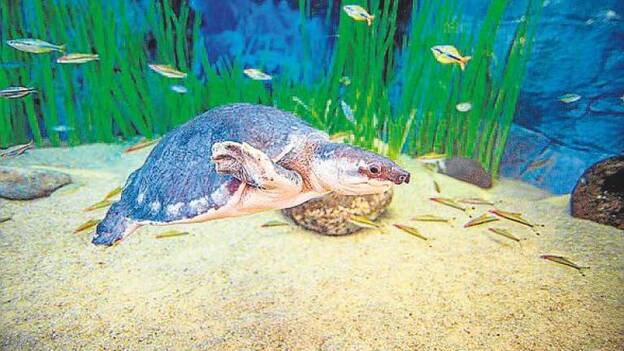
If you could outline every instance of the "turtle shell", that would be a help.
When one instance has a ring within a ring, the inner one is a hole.
[[[119,204],[130,219],[151,222],[168,222],[192,218],[225,205],[240,185],[240,181],[228,175],[218,174],[211,159],[211,150],[214,143],[225,141],[245,142],[264,152],[272,159],[282,154],[293,137],[300,138],[308,137],[312,134],[324,135],[292,114],[271,107],[247,104],[233,104],[209,110],[167,134],[150,153],[143,166],[130,175],[123,190]]]

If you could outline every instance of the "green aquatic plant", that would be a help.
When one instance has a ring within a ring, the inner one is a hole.
[[[0,17],[11,19],[0,24],[0,63],[15,63],[14,67],[0,69],[0,87],[21,85],[36,88],[38,93],[19,99],[0,99],[0,146],[4,147],[33,138],[37,144],[60,145],[63,139],[72,145],[88,142],[110,142],[139,135],[150,139],[162,134],[212,106],[233,102],[250,102],[271,105],[292,111],[329,134],[350,133],[349,142],[395,157],[402,153],[420,154],[432,151],[477,159],[489,170],[496,173],[512,120],[542,1],[529,0],[523,19],[518,25],[506,57],[494,58],[494,42],[510,0],[492,0],[477,32],[463,30],[460,4],[457,0],[413,1],[410,25],[400,45],[395,45],[399,1],[363,0],[341,1],[335,44],[328,64],[320,69],[319,79],[291,74],[288,64],[271,82],[254,81],[245,76],[239,58],[222,58],[215,63],[208,62],[206,49],[200,32],[201,18],[194,15],[185,1],[175,8],[166,0],[128,6],[124,1],[106,2],[79,0],[29,0],[14,4],[0,1]],[[56,44],[67,44],[67,52],[98,53],[101,61],[78,64],[56,64],[57,53],[35,55],[18,51],[4,44],[7,39],[38,37]],[[435,60],[430,50],[434,45],[454,45],[465,55],[474,56],[464,72],[455,65],[442,65]],[[299,0],[303,46],[303,66],[312,62],[306,21],[312,14],[309,0]],[[360,4],[376,16],[371,25],[351,19],[341,8],[348,4]],[[166,78],[149,69],[149,63],[167,64],[189,74],[185,79]],[[454,107],[461,102],[470,102],[472,109],[461,113]],[[187,93],[172,91],[172,85],[183,85]],[[325,23],[331,23],[331,2],[325,15]]]
[[[406,56],[400,77],[405,77],[396,115],[406,115],[409,110],[417,108],[417,116],[414,131],[409,140],[408,152],[419,154],[435,151],[449,155],[460,155],[478,160],[495,175],[497,171],[511,123],[529,55],[542,2],[530,0],[513,39],[507,57],[498,59],[497,65],[493,65],[495,40],[503,15],[509,4],[508,0],[493,0],[490,4],[477,35],[470,35],[457,28],[462,19],[456,10],[459,5],[453,0],[432,2],[423,2],[413,9],[411,30],[407,38],[404,52]],[[433,63],[432,57],[425,54],[433,45],[452,44],[473,57],[463,73],[458,67]],[[457,111],[456,104],[468,101],[473,107],[467,112]]]
[[[139,135],[151,138],[164,133],[210,107],[229,102],[243,101],[270,104],[268,89],[261,83],[246,79],[239,64],[229,62],[225,59],[214,65],[209,64],[200,34],[200,17],[191,18],[189,5],[183,4],[177,14],[167,1],[147,3],[137,24],[137,13],[129,13],[131,8],[123,2],[104,2],[80,0],[30,0],[16,5],[0,2],[0,17],[12,19],[1,24],[0,62],[15,62],[16,68],[0,69],[0,87],[20,84],[35,87],[39,93],[22,99],[0,100],[0,147],[29,140],[28,131],[39,146],[47,141],[52,145],[60,145],[64,132],[70,145],[88,142],[111,142],[120,137],[126,138]],[[18,51],[4,44],[7,39],[27,37],[44,38],[52,42],[66,44],[67,52],[98,53],[101,60],[78,65],[55,63],[61,53],[35,55]],[[168,64],[190,73],[186,79],[176,80],[163,77],[147,68],[150,63]],[[184,85],[187,91],[184,95],[171,90],[171,85]]]
[[[497,65],[493,64],[494,46],[504,13],[509,4],[508,0],[492,0],[477,34],[471,34],[459,28],[462,21],[460,5],[456,0],[413,1],[410,28],[400,48],[395,48],[393,41],[396,32],[398,1],[348,1],[340,4],[359,4],[368,9],[376,16],[372,26],[353,21],[342,10],[336,34],[338,38],[329,67],[323,73],[324,79],[311,87],[299,86],[294,82],[284,91],[277,92],[280,107],[292,110],[329,133],[348,132],[355,136],[350,141],[366,148],[385,153],[394,159],[402,152],[421,154],[433,151],[477,159],[489,170],[496,175],[514,112],[542,4],[540,0],[530,0],[518,26],[506,57],[497,59]],[[430,50],[435,45],[451,45],[461,48],[464,54],[475,56],[463,72],[458,66],[442,65],[435,61]],[[341,101],[345,101],[353,112],[354,122],[347,121],[340,107]],[[472,108],[468,111],[458,111],[455,105],[468,101]],[[300,9],[306,9],[308,1],[300,0]],[[294,103],[286,101],[292,94],[298,98]],[[343,77],[349,77],[350,85],[341,84]],[[399,91],[391,102],[393,88]]]

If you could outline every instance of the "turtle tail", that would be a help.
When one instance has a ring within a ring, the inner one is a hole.
[[[92,240],[92,243],[96,245],[103,245],[112,246],[117,241],[122,239],[127,234],[129,230],[133,230],[134,223],[127,216],[121,205],[117,202],[110,207],[105,217],[98,225]]]

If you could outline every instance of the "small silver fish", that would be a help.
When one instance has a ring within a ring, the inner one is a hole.
[[[583,97],[579,95],[574,93],[568,93],[559,97],[559,100],[567,104],[575,102],[581,99]]]
[[[285,222],[277,220],[271,220],[261,225],[261,227],[271,227],[282,226],[286,226],[289,224]]]
[[[102,200],[82,210],[86,212],[91,211],[92,211],[110,206],[113,202],[109,200]]]
[[[433,201],[462,211],[466,211],[466,209],[455,201],[454,200],[447,198],[435,197],[429,199]]]
[[[554,162],[553,158],[547,158],[545,159],[539,159],[532,162],[527,166],[525,172],[534,171],[534,170],[542,168],[553,163]]]
[[[272,80],[272,76],[267,74],[262,71],[258,69],[252,68],[248,68],[243,71],[248,77],[254,80],[261,80],[263,81],[268,80]]]
[[[500,210],[496,209],[488,211],[500,217],[531,227],[534,227],[535,225],[529,222],[525,219],[523,217],[521,213],[518,213]]]
[[[375,223],[367,217],[363,216],[351,215],[348,221],[352,224],[363,228],[368,228],[379,229],[383,228],[379,224]]]
[[[30,94],[38,92],[37,91],[37,90],[33,88],[25,87],[9,87],[2,90],[0,90],[0,97],[2,97],[8,99],[14,99],[24,97]]]
[[[158,139],[151,140],[145,139],[142,140],[136,144],[135,144],[124,150],[124,153],[131,153],[142,149],[150,146],[158,142],[160,140]]]
[[[577,270],[583,275],[585,275],[583,271],[588,269],[591,267],[587,266],[580,266],[574,263],[566,258],[562,256],[554,255],[541,255],[540,258],[554,262],[573,268]]]
[[[170,78],[180,79],[185,78],[187,77],[187,73],[182,72],[176,69],[169,65],[155,64],[148,64],[149,68],[161,75]]]
[[[395,227],[411,235],[423,240],[428,240],[428,238],[422,235],[416,228],[404,225],[398,224],[394,224]]]
[[[63,125],[59,125],[52,127],[52,131],[53,130],[57,132],[66,132],[73,131],[75,128],[69,126]]]
[[[522,239],[519,238],[510,233],[508,230],[502,228],[498,228],[492,227],[494,228],[488,228],[488,230],[496,234],[507,238],[511,240],[515,241],[519,243]]]
[[[94,227],[102,221],[98,219],[90,219],[82,224],[74,230],[75,235],[76,234],[86,230],[90,229]]]
[[[172,85],[170,88],[172,91],[180,94],[184,94],[188,92],[188,90],[185,86],[179,85]]]
[[[99,56],[100,55],[96,54],[71,53],[57,58],[56,62],[63,64],[79,64],[99,60]]]
[[[185,231],[173,230],[169,230],[164,232],[163,232],[155,236],[156,239],[160,239],[167,238],[182,236],[189,235],[190,233]]]
[[[441,217],[434,215],[418,215],[411,218],[416,221],[429,222],[440,222],[449,223],[450,221],[449,219]]]
[[[351,107],[343,100],[341,100],[341,108],[345,117],[350,121],[350,122],[355,124],[355,121],[353,113]]]
[[[18,145],[4,149],[0,149],[0,159],[6,159],[18,156],[22,154],[29,149],[33,148],[33,141],[28,142],[30,143]]]
[[[105,195],[104,200],[110,200],[112,199],[118,195],[123,191],[123,187],[119,186],[110,191]]]
[[[437,193],[441,193],[441,188],[439,184],[434,180],[434,182],[433,180],[434,189]]]
[[[461,102],[463,103],[458,103],[456,106],[457,111],[462,112],[467,112],[471,110],[472,108],[472,104],[469,102]]]
[[[494,205],[494,203],[480,198],[464,198],[460,199],[455,200],[460,203],[476,205]]]
[[[464,228],[466,228],[483,224],[500,220],[496,217],[485,213],[480,216],[471,220],[465,224],[464,223]]]
[[[439,162],[444,161],[448,159],[448,157],[446,154],[442,154],[434,152],[429,152],[429,153],[422,155],[418,156],[416,159],[421,162],[426,163],[430,163],[435,164]]]
[[[65,48],[65,45],[55,45],[45,41],[37,39],[27,38],[25,39],[19,39],[7,40],[6,43],[10,46],[18,50],[25,52],[40,54],[41,53],[48,53],[54,51],[64,52]]]

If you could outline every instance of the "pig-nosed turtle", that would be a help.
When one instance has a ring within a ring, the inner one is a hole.
[[[326,134],[313,128],[292,114],[271,107],[247,104],[233,104],[209,110],[167,134],[150,153],[143,166],[130,175],[121,195],[121,199],[110,207],[105,217],[98,226],[92,242],[98,245],[110,245],[130,234],[140,226],[150,224],[156,225],[200,222],[213,219],[251,214],[266,210],[288,208],[332,191],[349,195],[373,194],[385,191],[393,184],[409,183],[410,174],[386,158],[352,146],[330,142]]]

